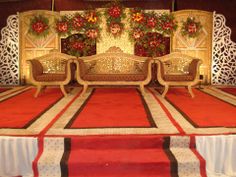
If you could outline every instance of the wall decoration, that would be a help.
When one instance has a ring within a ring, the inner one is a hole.
[[[186,19],[187,20],[183,22],[181,29],[181,34],[184,36],[188,36],[186,37],[193,38],[198,37],[201,31],[202,27],[200,20],[198,23],[195,18],[196,17],[189,17]]]
[[[61,16],[61,18],[60,19],[56,19],[55,22],[55,29],[57,33],[61,36],[70,35],[71,33],[72,27],[71,25],[69,17],[68,19],[67,16]]]
[[[94,10],[87,10],[89,11],[85,11],[82,13],[75,13],[70,19],[69,17],[65,15],[60,17],[60,19],[56,19],[56,26],[55,28],[57,33],[61,36],[68,36],[72,34],[80,33],[82,34],[86,34],[88,38],[92,39],[96,39],[98,40],[100,36],[100,32],[101,30],[99,25],[101,22],[101,14],[98,12]]]
[[[46,37],[49,33],[49,19],[46,17],[40,14],[41,15],[36,15],[32,18],[30,19],[30,23],[28,32],[33,35],[37,37]]]
[[[12,15],[8,17],[7,22],[7,26],[3,28],[2,28],[1,32],[0,49],[0,85],[16,85],[20,84],[19,73],[19,16],[17,15]]]
[[[170,39],[169,37],[165,37],[161,34],[156,32],[148,32],[141,38],[143,39],[135,43],[135,54],[139,56],[150,57],[157,57],[162,56],[169,53],[170,51]]]
[[[108,4],[107,5],[104,14],[106,18],[107,30],[107,31],[115,37],[117,37],[121,35],[124,29],[124,23],[122,22],[126,17],[125,10],[124,8],[119,2],[115,1]]]
[[[171,35],[175,30],[176,32],[176,30],[178,26],[177,21],[176,22],[175,18],[173,14],[169,14],[166,13],[162,14],[160,16],[160,27],[156,29],[160,31],[162,31],[160,32],[164,35]]]
[[[64,39],[61,39],[61,49],[62,53],[64,53],[75,56],[79,57],[84,56],[88,56],[96,54],[96,41],[97,40],[88,38],[85,34],[74,34]]]
[[[214,24],[213,27],[213,44],[212,65],[212,81],[211,79],[212,84],[217,85],[231,85],[235,86],[236,84],[236,43],[232,41],[230,37],[231,35],[231,30],[230,28],[226,26],[226,21],[225,17],[221,14],[215,14],[214,12],[213,19]]]

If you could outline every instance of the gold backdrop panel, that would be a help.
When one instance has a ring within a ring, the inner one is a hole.
[[[123,21],[124,25],[123,34],[122,32],[121,36],[115,37],[107,32],[106,19],[104,15],[101,16],[102,20],[102,23],[100,24],[101,32],[101,38],[99,42],[98,42],[96,46],[97,48],[97,54],[106,52],[110,47],[114,46],[118,47],[125,53],[133,54],[134,52],[134,44],[131,42],[130,42],[128,34],[129,26],[129,22],[127,18]],[[125,11],[128,17],[129,9],[126,9]],[[97,9],[103,13],[104,11],[104,9],[100,8],[101,9]]]
[[[202,81],[206,84],[209,84],[211,80],[211,69],[212,47],[212,33],[213,17],[213,13],[204,11],[196,10],[184,10],[180,11],[173,12],[175,17],[178,22],[178,26],[179,26],[177,30],[174,34],[171,41],[172,45],[171,50],[174,51],[180,51],[185,54],[202,59],[203,63],[200,68],[200,74],[204,75],[204,81]],[[202,27],[200,34],[196,37],[194,38],[190,38],[181,34],[181,30],[182,24],[188,17],[193,17],[198,21],[201,23]]]
[[[22,82],[25,78],[25,80],[28,84],[29,72],[29,67],[26,61],[35,57],[38,57],[48,53],[52,49],[58,49],[59,47],[59,41],[57,33],[55,33],[54,28],[54,26],[55,18],[59,16],[59,13],[57,12],[48,11],[44,10],[35,10],[33,11],[29,11],[21,13],[20,14],[20,78]],[[47,36],[43,37],[37,37],[33,35],[29,34],[30,19],[31,19],[38,15],[42,15],[47,18],[48,18],[49,22],[49,33]]]

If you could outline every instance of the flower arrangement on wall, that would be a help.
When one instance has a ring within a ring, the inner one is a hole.
[[[34,17],[30,19],[30,24],[28,32],[32,35],[38,37],[46,37],[49,33],[49,19],[46,17],[42,15],[35,15]]]
[[[169,41],[170,41],[168,37],[164,37],[167,35],[171,35],[177,28],[177,23],[174,19],[174,16],[170,14],[165,13],[161,14],[157,14],[153,12],[144,12],[144,10],[135,8],[130,10],[130,24],[131,28],[129,32],[130,40],[134,42],[135,44],[135,54],[141,56],[160,56],[169,53],[169,49],[167,49],[169,45]]]
[[[95,40],[91,41],[93,40],[87,38],[86,34],[74,34],[70,36],[69,37],[62,40],[62,52],[67,54],[79,57],[82,56],[87,56],[96,54],[96,49]]]
[[[72,27],[71,26],[70,20],[65,16],[63,16],[59,19],[56,19],[55,22],[55,29],[57,33],[61,36],[66,35],[66,34],[69,35],[71,34]]]
[[[116,1],[114,2],[110,2],[112,3],[107,4],[106,9],[104,13],[104,15],[106,18],[107,31],[113,35],[115,37],[120,36],[122,33],[124,29],[124,23],[122,22],[125,18],[126,16],[124,7],[118,2]]]
[[[101,14],[98,12],[94,10],[88,10],[81,14],[77,13],[70,19],[65,16],[63,16],[59,19],[56,19],[56,32],[60,35],[69,35],[73,32],[75,33],[79,33],[86,34],[86,36],[90,39],[98,39],[100,36],[100,32],[101,30],[99,26],[100,22],[100,18]]]
[[[139,56],[141,56],[148,57],[146,56],[156,57],[164,55],[168,53],[169,53],[169,47],[170,39],[169,37],[165,37],[161,34],[156,32],[148,32],[143,36],[142,40],[139,41],[135,43],[135,54]]]
[[[143,37],[145,33],[152,32],[159,32],[160,34],[167,35],[171,35],[177,28],[177,23],[175,20],[173,15],[171,14],[164,13],[162,14],[157,14],[153,12],[145,12],[141,9],[133,8],[135,9],[131,9],[130,14],[131,18],[130,19],[130,23],[131,29],[129,33],[130,38],[131,40],[136,42],[139,40]]]
[[[195,38],[200,34],[202,27],[201,23],[196,21],[197,20],[193,17],[188,17],[182,24],[181,30],[181,34],[184,36],[186,36],[190,38]]]

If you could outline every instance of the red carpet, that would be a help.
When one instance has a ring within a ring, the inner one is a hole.
[[[110,89],[104,88],[99,88],[94,91],[90,97],[86,102],[83,108],[76,113],[72,120],[68,125],[67,128],[88,128],[119,127],[149,127],[153,126],[151,122],[151,116],[148,110],[145,110],[145,104],[142,99],[140,93],[136,89],[132,88],[114,88]]]
[[[236,110],[235,106],[231,105],[216,98],[200,91],[195,89],[193,91],[195,95],[194,99],[190,97],[189,94],[186,89],[180,88],[173,88],[168,91],[166,99],[175,107],[181,112],[186,119],[196,127],[236,127],[236,120],[235,116],[236,114]]]
[[[31,124],[41,115],[47,110],[53,106],[62,96],[61,91],[58,89],[46,89],[43,94],[41,94],[38,98],[34,98],[35,89],[30,89],[20,94],[10,98],[4,101],[0,102],[0,128],[26,128]]]
[[[10,89],[8,88],[0,88],[0,93],[4,92]]]
[[[169,158],[169,156],[162,147],[164,146],[164,139],[159,137],[160,138],[152,137],[131,137],[127,136],[121,137],[112,137],[106,136],[108,137],[80,138],[70,138],[65,145],[65,147],[70,146],[71,152],[70,150],[67,161],[61,161],[64,166],[63,174],[68,174],[68,176],[75,176],[79,177],[96,176],[128,177],[132,177],[136,176],[141,177],[153,176],[158,177],[171,177],[171,169],[176,170],[176,163],[171,167],[171,161]]]
[[[233,95],[236,96],[236,88],[217,88],[225,92]]]
[[[61,171],[60,176],[67,177],[178,177],[178,173],[187,176],[199,176],[206,177],[205,170],[205,162],[195,150],[194,146],[186,143],[186,138],[178,137],[147,136],[89,136],[64,138],[64,144],[57,142],[61,142],[60,137],[58,140],[51,138],[47,139],[47,145],[44,147],[45,153],[40,162],[39,167],[39,176],[52,176],[58,174],[57,171]],[[187,153],[189,158],[181,161],[181,154]],[[53,159],[55,158],[59,160],[55,161],[51,160],[47,161],[48,154]],[[63,148],[62,153],[57,153],[56,150]],[[183,168],[183,165],[187,165],[189,168]],[[172,140],[172,138],[177,138],[177,140]],[[181,163],[180,167],[177,166]]]

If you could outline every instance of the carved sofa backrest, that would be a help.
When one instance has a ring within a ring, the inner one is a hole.
[[[99,54],[91,56],[84,57],[80,57],[75,61],[77,66],[77,70],[76,74],[78,82],[84,86],[84,93],[88,85],[139,85],[142,91],[144,90],[144,86],[150,82],[151,78],[151,65],[153,61],[151,58],[145,57],[141,57],[130,54],[124,53],[120,48],[116,47],[111,47],[104,53]]]
[[[80,70],[81,74],[137,74],[145,72],[147,72],[148,58],[146,57],[141,57],[130,54],[124,53],[123,52],[120,48],[116,47],[111,47],[109,50],[104,53],[86,57],[79,57],[78,60],[80,64]]]

